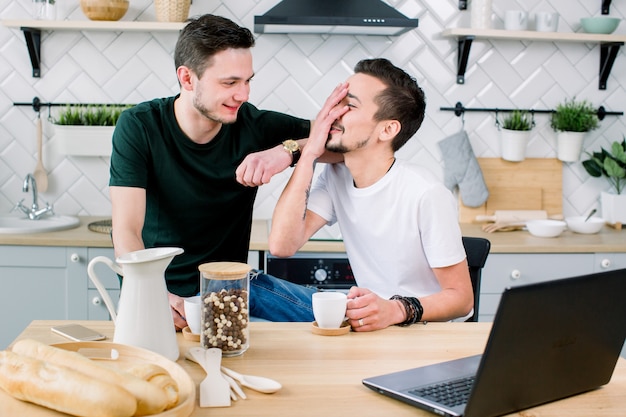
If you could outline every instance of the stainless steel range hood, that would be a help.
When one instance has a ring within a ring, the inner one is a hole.
[[[254,32],[259,33],[296,33],[378,35],[397,35],[418,27],[418,19],[410,19],[381,0],[283,0],[263,15],[254,17]]]

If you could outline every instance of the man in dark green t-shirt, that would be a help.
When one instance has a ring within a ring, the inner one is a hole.
[[[113,138],[110,175],[113,227],[112,235],[116,256],[149,247],[174,246],[184,248],[184,253],[175,257],[165,274],[176,328],[185,327],[182,297],[194,295],[199,291],[198,264],[215,261],[246,262],[250,237],[253,203],[259,185],[269,182],[272,176],[296,162],[303,140],[296,143],[291,139],[307,138],[311,122],[280,113],[259,110],[248,102],[251,80],[254,74],[250,49],[254,44],[254,38],[250,31],[222,17],[205,15],[190,21],[181,32],[175,51],[175,64],[181,91],[177,96],[142,103],[124,112],[118,121]]]

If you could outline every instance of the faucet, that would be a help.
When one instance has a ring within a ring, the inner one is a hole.
[[[28,173],[25,178],[23,184],[22,190],[25,192],[31,191],[33,199],[33,201],[30,209],[22,204],[23,199],[17,203],[15,209],[18,209],[28,216],[29,219],[33,220],[37,220],[41,218],[44,214],[54,214],[52,206],[48,203],[46,203],[46,206],[42,208],[39,207],[38,200],[38,194],[37,189],[36,180],[32,174]]]

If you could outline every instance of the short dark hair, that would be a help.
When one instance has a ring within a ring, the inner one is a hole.
[[[250,48],[254,46],[255,40],[249,29],[240,26],[226,18],[209,14],[188,19],[188,23],[182,30],[177,41],[174,55],[175,67],[186,66],[192,70],[199,78],[211,64],[212,57],[219,52],[232,48]]]
[[[392,145],[393,150],[397,151],[412,137],[422,124],[425,114],[425,96],[423,91],[418,85],[415,79],[386,59],[380,58],[362,60],[355,65],[355,72],[369,75],[381,80],[387,87],[374,100],[380,106],[374,117],[375,121],[388,120],[398,120],[401,125],[401,130],[393,140]]]

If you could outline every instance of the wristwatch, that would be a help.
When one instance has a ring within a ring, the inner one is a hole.
[[[301,155],[300,147],[297,141],[293,140],[285,140],[282,144],[284,149],[291,154],[292,158],[292,162],[289,166],[294,167],[298,161]]]

